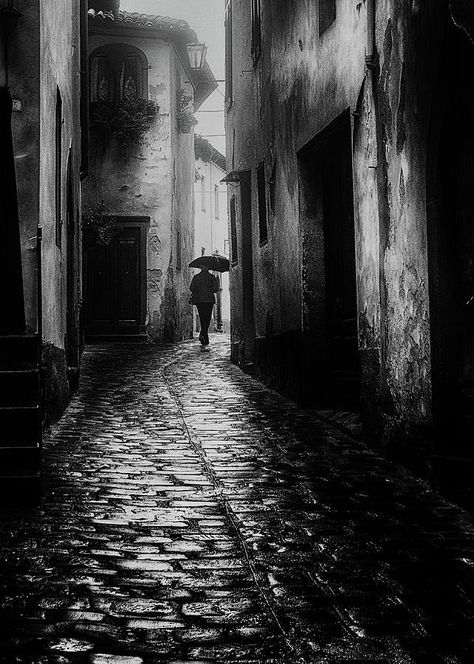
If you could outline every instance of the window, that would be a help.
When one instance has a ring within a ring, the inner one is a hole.
[[[206,188],[205,190],[206,185],[206,181],[204,176],[202,176],[201,179],[201,209],[204,213],[206,210]]]
[[[57,88],[55,122],[55,232],[56,246],[61,247],[62,221],[62,208],[61,204],[62,188],[62,101],[61,94],[59,88]]]
[[[232,265],[236,265],[238,263],[237,240],[236,217],[236,198],[237,197],[233,196],[230,201],[230,214],[231,236],[231,257]]]
[[[108,45],[96,50],[91,56],[90,79],[91,83],[90,98],[92,102],[103,101],[115,101],[139,99],[148,97],[147,90],[147,75],[148,67],[145,55],[134,47],[124,44]]]
[[[330,26],[334,22],[336,18],[336,0],[319,0],[319,35],[321,36]]]
[[[181,270],[182,266],[181,237],[181,231],[177,229],[176,238],[176,268],[177,270]]]
[[[260,57],[262,44],[261,39],[261,0],[251,0],[251,14],[252,32],[251,51],[254,65]]]
[[[218,184],[214,184],[214,213],[215,219],[219,219],[219,188]]]
[[[232,103],[233,87],[233,62],[232,19],[232,0],[229,0],[226,7],[225,20],[225,81],[226,85],[225,98],[228,103]]]
[[[267,224],[267,213],[266,194],[265,171],[264,161],[257,167],[257,184],[258,206],[259,228],[260,244],[266,243],[268,239]]]
[[[276,182],[276,160],[274,160],[271,176],[269,182],[269,201],[271,213],[274,215],[275,213],[275,204]]]

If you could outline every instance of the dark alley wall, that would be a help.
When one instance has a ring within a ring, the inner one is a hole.
[[[233,359],[242,363],[248,345],[258,373],[269,383],[303,402],[362,407],[367,432],[374,445],[391,447],[406,455],[424,454],[431,441],[432,417],[431,339],[426,185],[430,127],[440,104],[437,91],[447,32],[454,29],[446,3],[401,3],[390,0],[375,2],[375,18],[370,21],[372,1],[335,1],[335,19],[323,26],[322,3],[261,1],[261,53],[252,48],[252,16],[247,2],[235,0],[231,4],[233,32],[233,91],[228,106],[228,171],[251,171],[252,256],[255,329],[253,340],[243,323],[242,265],[232,269],[233,317]],[[263,163],[267,237],[262,242],[257,170]],[[229,196],[240,202],[242,187],[229,186]],[[237,215],[239,252],[243,243],[240,208]],[[333,163],[334,150],[348,157],[342,157]],[[459,29],[457,39],[468,39]]]

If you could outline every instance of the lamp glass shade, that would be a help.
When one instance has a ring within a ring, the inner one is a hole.
[[[191,43],[186,45],[189,61],[190,65],[193,70],[197,70],[202,68],[204,63],[207,50],[207,46],[203,43]]]

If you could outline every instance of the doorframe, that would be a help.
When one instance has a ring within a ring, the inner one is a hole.
[[[110,214],[117,226],[121,229],[128,227],[143,229],[140,235],[139,250],[140,260],[139,283],[139,316],[138,335],[146,335],[147,294],[148,236],[151,217],[142,215],[132,215]],[[88,329],[88,317],[86,314],[85,319],[85,333],[86,339],[104,336],[115,336],[114,333],[110,333],[99,334],[92,332]],[[88,275],[87,262],[89,259],[87,255],[89,251],[85,250],[84,255],[85,259],[84,264],[84,275]],[[86,308],[89,294],[90,285],[87,281],[85,285],[86,303]]]
[[[139,248],[141,261],[140,262],[140,270],[139,277],[140,285],[139,292],[140,296],[139,311],[139,335],[146,333],[147,292],[147,264],[148,260],[147,249],[148,244],[147,240],[150,221],[150,216],[141,216],[113,215],[117,225],[123,228],[126,227],[142,228],[144,232],[140,233],[140,243]]]
[[[351,198],[354,245],[354,280],[356,311],[356,336],[358,340],[358,311],[356,236],[354,194],[354,169],[353,146],[354,122],[350,107],[346,108],[297,150],[299,182],[299,221],[302,259],[301,264],[301,292],[303,317],[302,324],[307,346],[307,372],[314,375],[321,374],[325,378],[316,385],[314,380],[307,380],[311,394],[310,399],[314,402],[325,404],[332,402],[332,398],[323,384],[330,380],[332,375],[329,350],[331,341],[329,332],[330,318],[328,308],[328,273],[326,261],[328,257],[326,223],[324,212],[324,196],[322,172],[324,150],[340,137],[347,141],[347,147],[350,152]],[[312,282],[317,276],[319,280],[317,289],[307,288],[306,257],[308,253],[313,255],[313,262],[318,265],[318,275],[310,275]],[[358,386],[353,396],[354,407],[360,408],[361,380],[360,356],[357,342],[355,358],[357,362],[356,378]],[[318,176],[320,180],[317,190],[313,182]],[[314,226],[312,238],[310,236],[310,225]],[[312,169],[307,166],[312,159],[314,165]],[[308,250],[305,246],[309,241],[312,245]],[[317,325],[311,325],[315,320]],[[307,305],[312,302],[311,308]]]

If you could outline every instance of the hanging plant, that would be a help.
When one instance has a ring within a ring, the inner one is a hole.
[[[193,99],[192,95],[187,94],[184,90],[181,90],[179,100],[177,117],[178,131],[181,133],[191,133],[195,125],[198,123],[194,115]]]
[[[82,227],[85,246],[91,247],[96,245],[100,245],[104,246],[109,244],[118,230],[116,224],[115,217],[111,216],[103,200],[97,202],[94,209],[85,204],[82,217]]]
[[[91,128],[106,141],[112,138],[116,140],[119,145],[144,144],[144,139],[159,111],[159,107],[156,102],[145,99],[131,98],[133,99],[124,99],[118,102],[96,101],[91,103],[90,116]]]

